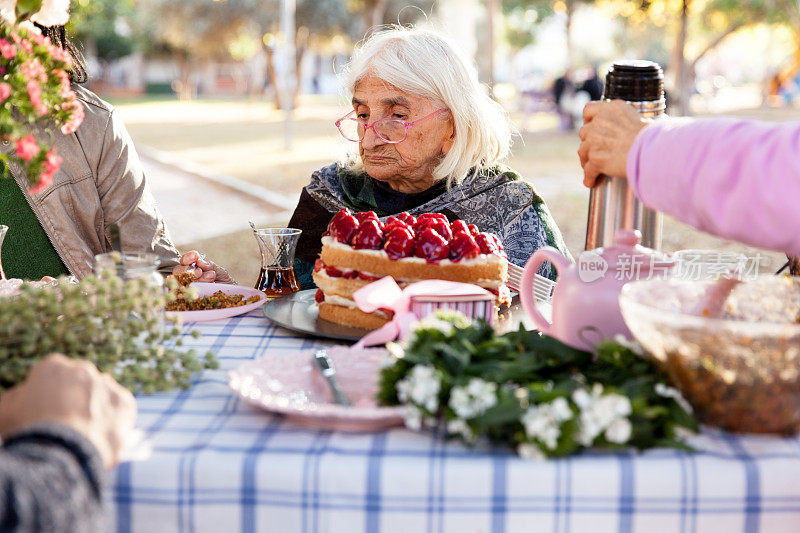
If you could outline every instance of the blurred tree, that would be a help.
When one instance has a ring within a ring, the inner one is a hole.
[[[360,14],[361,22],[360,32],[361,36],[365,36],[377,26],[392,24],[409,24],[427,16],[431,11],[435,3],[435,0],[347,0],[347,6],[350,12]]]
[[[548,18],[558,13],[563,13],[565,17],[565,29],[568,63],[567,68],[573,65],[574,57],[573,49],[570,38],[574,13],[581,4],[594,4],[597,0],[502,0],[502,7],[506,20],[506,38],[513,47],[520,49],[534,42],[534,27]]]
[[[353,16],[343,0],[297,0],[295,16],[295,76],[293,102],[296,106],[300,90],[301,66],[306,53],[311,48],[320,48],[337,36],[352,40],[358,33],[359,18]],[[256,32],[267,58],[266,67],[268,81],[273,88],[278,86],[278,72],[275,66],[275,54],[281,42],[279,27],[279,0],[264,2],[262,8],[254,19]],[[281,91],[273,90],[276,108],[281,108]]]
[[[101,68],[100,79],[106,78],[108,67],[110,63],[134,52],[136,36],[130,22],[133,17],[134,9],[133,0],[78,0],[73,3],[68,29],[71,36],[82,45],[86,53],[98,59]]]
[[[170,54],[178,62],[180,74],[175,88],[181,98],[189,98],[197,91],[192,82],[192,73],[197,64],[212,59],[231,57],[247,60],[262,47],[267,56],[267,77],[274,88],[279,73],[275,67],[274,54],[281,42],[280,27],[281,0],[139,0],[141,22],[147,28],[152,42],[150,51]],[[353,33],[353,18],[347,9],[344,0],[296,0],[295,57],[298,77],[300,73],[299,66],[309,45],[315,40],[324,39],[343,33],[348,35]],[[276,104],[280,107],[280,92],[275,90]],[[299,88],[299,79],[295,86]]]
[[[138,15],[141,23],[150,37],[149,52],[170,54],[179,66],[179,77],[173,86],[180,99],[189,99],[197,93],[192,78],[192,73],[196,65],[201,61],[229,56],[229,46],[238,40],[244,28],[248,25],[263,3],[258,0],[227,0],[219,2],[211,0],[139,0]]]
[[[276,65],[276,51],[281,45],[280,22],[281,0],[120,0],[124,2],[137,1],[137,24],[147,36],[147,49],[150,53],[169,54],[177,61],[180,73],[176,88],[181,98],[191,97],[196,90],[192,83],[192,72],[200,62],[233,56],[239,59],[246,59],[262,48],[267,58],[265,69],[270,84],[275,88],[280,73]],[[297,75],[295,98],[299,89],[300,66],[307,50],[324,44],[337,37],[350,42],[360,39],[366,19],[405,23],[414,21],[432,7],[434,0],[296,0],[295,25],[295,71]],[[280,108],[280,92],[275,90],[276,105]],[[111,4],[115,0],[100,0]]]
[[[640,24],[647,18],[664,24],[671,20],[678,19],[671,61],[671,67],[675,85],[678,112],[682,115],[689,115],[689,100],[694,84],[697,62],[718,46],[728,37],[740,29],[762,23],[784,25],[795,34],[796,49],[800,50],[800,11],[797,0],[638,0],[634,2],[622,0],[597,0],[601,4],[618,6],[619,12],[629,23]],[[686,53],[690,29],[694,30],[692,36],[694,41],[699,43],[699,52],[689,59]],[[800,65],[800,51],[797,60]]]
[[[732,33],[746,27],[763,23],[782,26],[790,30],[793,36],[796,59],[795,63],[800,62],[800,6],[796,0],[750,0],[746,2],[735,0],[710,0],[703,12],[703,19],[706,27],[712,29],[715,35],[699,53],[691,60],[689,71],[693,75],[698,61],[717,46]]]
[[[388,0],[358,0],[351,2],[351,7],[357,12],[361,12],[362,22],[362,34],[366,34],[371,28],[383,24],[384,18],[386,14],[389,2]]]

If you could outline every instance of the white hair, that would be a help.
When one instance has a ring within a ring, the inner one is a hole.
[[[505,110],[489,96],[485,86],[479,82],[475,66],[460,53],[458,47],[440,33],[420,28],[393,27],[373,34],[358,46],[343,73],[344,86],[351,96],[358,82],[367,75],[372,75],[404,91],[430,100],[447,108],[453,117],[455,135],[452,147],[435,168],[432,175],[436,181],[447,180],[449,186],[460,183],[473,168],[480,170],[495,165],[508,155],[511,142],[511,127]],[[360,162],[352,161],[352,166],[360,166]]]

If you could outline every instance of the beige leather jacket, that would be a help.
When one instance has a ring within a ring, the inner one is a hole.
[[[80,279],[92,272],[94,254],[112,251],[107,227],[114,222],[119,225],[123,251],[132,253],[151,252],[158,255],[164,269],[176,265],[180,255],[172,242],[146,181],[140,161],[128,133],[111,106],[89,91],[78,86],[73,86],[79,100],[84,104],[85,118],[76,133],[64,136],[59,132],[52,133],[51,140],[63,162],[51,186],[33,197],[27,192],[30,185],[21,166],[11,163],[10,170],[63,262],[72,274]],[[3,152],[9,152],[14,147],[4,141],[0,147]]]

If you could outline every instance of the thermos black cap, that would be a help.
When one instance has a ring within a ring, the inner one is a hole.
[[[643,60],[621,60],[615,62],[609,70],[606,76],[604,99],[620,99],[632,102],[657,101],[663,98],[663,72],[660,66],[655,62]]]

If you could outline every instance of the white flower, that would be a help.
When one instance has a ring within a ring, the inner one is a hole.
[[[41,8],[38,12],[31,17],[31,20],[47,27],[52,26],[58,26],[65,25],[69,19],[69,8],[70,0],[43,0]]]
[[[621,444],[625,443],[630,439],[632,428],[630,421],[626,418],[620,418],[615,419],[608,427],[605,432],[605,437],[609,442]]]
[[[468,424],[462,419],[454,419],[447,422],[446,428],[449,434],[461,436],[465,441],[470,442],[474,440],[475,436]]]
[[[397,358],[389,353],[385,353],[381,359],[379,363],[379,368],[384,369],[392,367],[396,364]]]
[[[590,447],[593,443],[596,437],[601,433],[602,429],[593,420],[585,418],[582,413],[580,420],[579,429],[575,440],[584,447]]]
[[[604,396],[598,401],[598,405],[605,409],[615,417],[622,416],[627,416],[631,414],[632,408],[629,398],[623,395],[611,393]]]
[[[390,356],[395,359],[402,359],[405,355],[405,348],[400,342],[393,341],[386,343],[385,347],[387,351],[387,356]]]
[[[433,366],[416,365],[405,379],[398,381],[396,385],[399,400],[403,403],[407,403],[410,401],[417,405],[421,406],[431,413],[434,413],[438,408],[438,395],[441,385],[440,378]]]
[[[193,301],[199,297],[199,291],[196,286],[192,285],[185,289],[184,294],[184,298],[188,301]]]
[[[454,328],[453,324],[444,320],[440,319],[435,316],[431,315],[422,320],[419,321],[412,325],[412,331],[416,333],[421,330],[426,329],[431,329],[441,331],[445,336],[449,336],[452,333]]]
[[[645,356],[645,352],[643,347],[638,341],[634,340],[630,340],[621,334],[618,334],[613,337],[614,341],[623,346],[627,348],[636,354],[640,356]]]
[[[462,312],[451,309],[445,309],[438,309],[432,313],[432,316],[450,323],[459,328],[465,328],[472,324],[473,320]]]
[[[497,397],[496,395],[497,385],[483,380],[479,378],[472,378],[469,382],[466,387],[454,387],[451,392],[449,404],[458,417],[466,419],[473,418],[480,415],[497,403]]]
[[[557,446],[557,441],[561,434],[561,426],[562,422],[571,418],[573,414],[568,404],[564,398],[559,398],[548,404],[542,404],[528,408],[521,418],[527,437],[539,440],[549,449],[555,449]]]
[[[527,460],[545,460],[546,456],[537,445],[529,443],[523,443],[517,446],[517,451],[520,457]]]
[[[693,413],[693,408],[685,399],[677,389],[667,386],[662,383],[657,383],[654,387],[655,393],[663,397],[674,399],[683,409],[689,413]]]
[[[576,439],[581,446],[589,447],[599,435],[608,430],[613,425],[615,429],[606,434],[607,439],[611,442],[626,442],[630,436],[631,427],[627,417],[632,411],[630,400],[625,396],[613,393],[602,395],[603,387],[599,384],[594,384],[590,393],[584,389],[579,389],[573,392],[573,400],[581,410],[579,418],[579,428]],[[621,441],[611,439],[609,435],[615,439],[625,438]]]
[[[603,388],[601,384],[595,383],[590,394],[585,388],[578,389],[573,392],[572,397],[573,402],[581,409],[585,409],[597,400],[602,394]]]
[[[561,397],[557,398],[550,404],[555,418],[560,421],[565,421],[572,418],[573,414],[572,410],[569,405],[565,398]]]
[[[404,416],[405,424],[407,428],[413,431],[418,431],[421,429],[422,421],[422,412],[417,408],[411,405],[407,405],[405,409]]]

